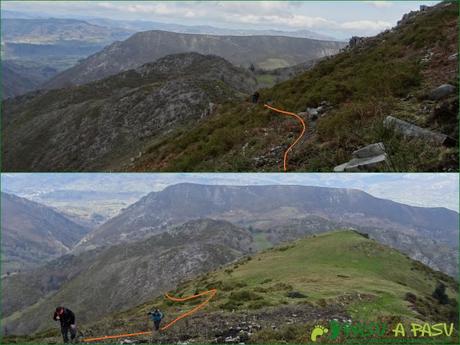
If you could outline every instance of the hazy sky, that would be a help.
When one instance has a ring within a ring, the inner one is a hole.
[[[145,193],[162,190],[169,185],[184,182],[207,184],[242,185],[248,185],[289,184],[360,189],[375,196],[417,206],[444,207],[459,211],[459,175],[451,173],[401,173],[346,173],[342,174],[326,173],[306,173],[302,174],[294,173],[248,173],[244,174],[228,173],[200,173],[196,174],[178,173],[161,173],[119,174],[115,173],[105,174],[8,174],[2,174],[2,189],[13,192],[20,190],[36,191],[57,190],[55,189],[69,190],[132,191]]]
[[[417,9],[421,4],[432,5],[439,1],[177,1],[29,1],[2,1],[2,9],[33,13],[37,13],[42,16],[93,17],[102,17],[116,19],[131,19],[190,25],[208,25],[230,28],[273,29],[286,30],[308,29],[342,38],[354,35],[373,35],[381,31],[394,26],[404,13]]]

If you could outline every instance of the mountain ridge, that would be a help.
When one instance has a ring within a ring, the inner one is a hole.
[[[80,86],[57,90],[43,91],[4,101],[3,165],[5,170],[25,171],[88,170],[95,171],[108,164],[115,166],[123,162],[133,162],[142,151],[145,142],[159,132],[167,132],[174,128],[180,128],[186,124],[195,123],[211,115],[219,104],[232,99],[242,98],[256,88],[257,80],[249,71],[234,66],[221,57],[191,53],[183,53],[164,57],[156,61],[105,79]],[[41,143],[38,153],[36,149],[36,140]],[[22,145],[16,145],[19,139]],[[15,159],[20,154],[21,160]]]
[[[262,67],[261,63],[268,63],[269,59],[285,59],[285,63],[275,67],[284,67],[323,57],[336,52],[345,45],[341,43],[279,36],[221,36],[190,34],[181,34],[158,30],[152,30],[134,34],[125,41],[112,44],[100,52],[88,57],[79,64],[63,72],[44,84],[44,88],[56,88],[76,84],[83,84],[109,76],[151,62],[168,55],[186,52],[193,52],[218,55],[228,60],[235,65],[244,65],[248,66],[252,63],[257,66]]]
[[[180,224],[188,220],[206,217],[228,221],[247,228],[251,227],[260,232],[261,240],[266,239],[271,229],[285,225],[289,231],[293,220],[311,219],[312,216],[320,217],[320,225],[327,231],[333,224],[363,229],[382,242],[404,251],[417,259],[455,275],[456,271],[458,240],[458,213],[444,208],[430,208],[414,207],[375,197],[358,190],[346,190],[338,188],[295,186],[233,186],[188,184],[171,185],[160,192],[151,192],[102,225],[83,238],[73,249],[77,252],[99,247],[101,244],[137,241],[146,236],[163,232],[170,226]],[[434,253],[440,251],[449,253],[442,259]],[[405,244],[409,239],[412,244],[418,243],[415,250]],[[273,243],[277,243],[279,234],[273,237]],[[296,237],[305,234],[303,229]]]
[[[68,253],[72,248],[90,229],[76,223],[61,213],[49,207],[11,194],[1,192],[2,216],[2,257],[4,254],[4,259],[2,259],[2,275],[7,272],[30,268],[43,263],[58,256]]]

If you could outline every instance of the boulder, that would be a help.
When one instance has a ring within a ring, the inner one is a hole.
[[[335,167],[333,172],[347,172],[370,171],[374,171],[381,170],[387,166],[387,159],[388,157],[385,151],[384,143],[380,142],[378,143],[371,144],[357,150],[352,153],[352,158],[350,161]]]
[[[454,53],[456,54],[453,54],[448,57],[448,61],[450,61],[457,60],[458,58],[458,53]]]
[[[455,93],[456,88],[452,85],[448,84],[444,84],[434,89],[428,94],[428,98],[431,100],[439,100],[448,96],[454,93]]]
[[[308,116],[310,121],[316,121],[318,118],[319,113],[317,108],[307,108],[307,110]]]
[[[350,172],[371,171],[375,171],[380,170],[387,165],[387,157],[386,153],[375,156],[364,158],[354,158],[348,162],[335,167],[333,172]]]
[[[364,147],[357,150],[352,153],[353,158],[367,158],[377,156],[384,154],[385,154],[385,148],[383,143],[379,141],[379,143],[370,144],[370,145]]]
[[[384,126],[387,128],[391,128],[400,133],[407,138],[415,138],[424,140],[432,142],[436,144],[441,145],[451,146],[454,140],[446,135],[444,134],[425,129],[410,123],[388,115],[384,121]]]

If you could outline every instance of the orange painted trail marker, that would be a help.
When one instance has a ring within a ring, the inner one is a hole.
[[[306,125],[304,120],[298,115],[294,113],[278,109],[266,104],[263,106],[273,111],[281,114],[284,115],[293,117],[298,120],[302,127],[302,129],[301,133],[298,137],[288,148],[285,152],[284,155],[284,169],[285,173],[287,171],[287,167],[288,155],[290,151],[292,151],[293,147],[298,143],[305,133],[306,129]]]
[[[163,331],[174,325],[178,321],[186,317],[191,315],[201,309],[205,307],[209,302],[217,293],[217,289],[212,289],[198,294],[182,298],[177,298],[170,295],[166,293],[165,298],[175,302],[182,302],[201,297],[205,295],[210,295],[207,299],[192,309],[180,315],[173,320],[168,323],[159,330]],[[100,341],[119,338],[128,337],[151,334],[151,331],[145,331],[141,332],[115,335],[98,337],[94,338],[85,338],[81,341],[85,342],[89,342]]]

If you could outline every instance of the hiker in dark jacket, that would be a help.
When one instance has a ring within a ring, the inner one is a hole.
[[[256,91],[252,96],[252,103],[257,104],[260,96],[260,94]]]
[[[158,309],[156,309],[152,312],[147,313],[149,314],[154,324],[154,329],[155,331],[159,331],[160,327],[160,324],[164,316]]]
[[[76,337],[77,331],[75,321],[75,314],[69,309],[62,307],[57,307],[53,316],[53,320],[60,321],[61,329],[61,335],[62,333],[64,343],[68,343],[69,340],[68,335],[69,331],[72,343]]]

